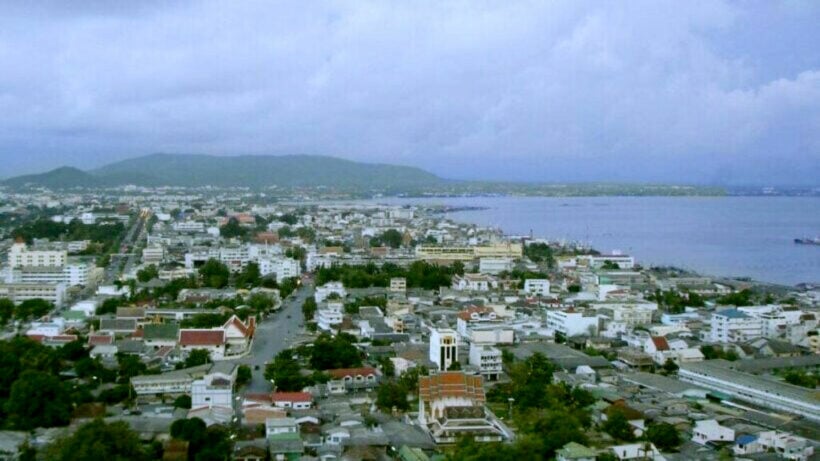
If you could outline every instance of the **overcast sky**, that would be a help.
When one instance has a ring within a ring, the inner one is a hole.
[[[324,154],[365,161],[416,165],[450,178],[546,181],[649,181],[736,184],[819,184],[820,173],[820,2],[816,1],[569,1],[328,1],[225,1],[216,2],[112,1],[2,2],[0,17],[0,177],[70,165],[88,169],[117,159],[158,152],[220,154]]]

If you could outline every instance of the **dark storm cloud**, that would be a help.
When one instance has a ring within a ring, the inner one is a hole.
[[[248,153],[305,153],[335,155],[353,159],[419,165],[446,177],[533,180],[626,180],[696,182],[815,182],[820,173],[820,31],[820,11],[815,2],[770,3],[682,2],[475,1],[397,2],[41,2],[34,6],[0,6],[0,152],[3,176],[67,164],[90,167],[115,159],[154,152],[233,154]]]

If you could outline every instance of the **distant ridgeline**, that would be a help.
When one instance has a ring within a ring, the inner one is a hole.
[[[726,194],[722,188],[687,186],[635,184],[549,184],[448,180],[414,167],[356,162],[332,157],[301,155],[273,156],[220,156],[198,155],[154,154],[113,163],[94,170],[86,171],[70,167],[63,167],[45,173],[14,177],[1,182],[4,186],[15,188],[47,188],[52,190],[109,188],[129,185],[149,187],[167,186],[192,188],[207,187],[226,188],[243,187],[255,190],[270,189],[292,189],[319,190],[367,196],[377,193],[392,195],[401,194],[413,196],[480,195],[493,194],[547,196],[690,196],[694,195],[713,196]]]

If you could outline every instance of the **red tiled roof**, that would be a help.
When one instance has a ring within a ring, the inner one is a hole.
[[[335,369],[326,371],[329,375],[335,379],[342,379],[348,376],[353,377],[357,376],[361,376],[376,375],[376,369],[369,367],[361,367],[359,368]]]
[[[241,333],[241,334],[247,338],[252,337],[254,332],[255,319],[253,317],[249,318],[249,322],[247,325],[240,320],[235,314],[223,325],[223,329],[227,329],[229,325],[234,325]]]
[[[657,351],[666,351],[670,349],[670,347],[665,337],[655,336],[651,337],[651,339],[653,342]]]
[[[273,402],[311,402],[312,398],[311,394],[307,392],[277,392],[272,394],[272,398],[271,398]]]
[[[223,329],[213,330],[205,330],[184,329],[180,330],[179,343],[183,346],[206,346],[221,345],[225,343],[225,333]]]
[[[462,372],[443,372],[429,376],[421,376],[419,379],[419,398],[428,402],[449,397],[460,397],[467,398],[476,402],[484,403],[485,399],[482,376],[468,375]]]
[[[88,344],[93,346],[96,345],[108,345],[113,344],[114,340],[114,335],[90,335],[88,338]]]
[[[245,400],[249,401],[258,402],[263,402],[272,403],[272,393],[245,393]]]
[[[41,334],[28,334],[27,337],[32,340],[38,342],[42,342],[43,340],[46,336]]]
[[[467,321],[471,320],[472,313],[483,314],[488,314],[494,311],[490,308],[482,306],[471,306],[463,310],[458,313],[458,317],[463,320]]]

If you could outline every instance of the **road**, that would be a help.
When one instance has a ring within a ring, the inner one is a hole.
[[[269,392],[272,388],[270,383],[263,378],[266,363],[272,360],[281,351],[293,345],[293,341],[302,331],[303,318],[301,307],[306,298],[313,295],[313,287],[305,284],[283,302],[282,308],[259,323],[255,333],[251,353],[238,363],[249,365],[253,372],[252,380],[246,387],[246,392],[258,393]]]
[[[121,274],[120,269],[122,262],[122,258],[126,258],[125,270],[126,274],[135,264],[135,259],[138,255],[132,253],[125,255],[117,253],[111,256],[110,262],[105,271],[104,283],[109,284],[118,279]],[[125,236],[120,243],[120,249],[125,246],[132,250],[138,241],[144,237],[145,223],[145,217],[139,216],[128,230]]]

